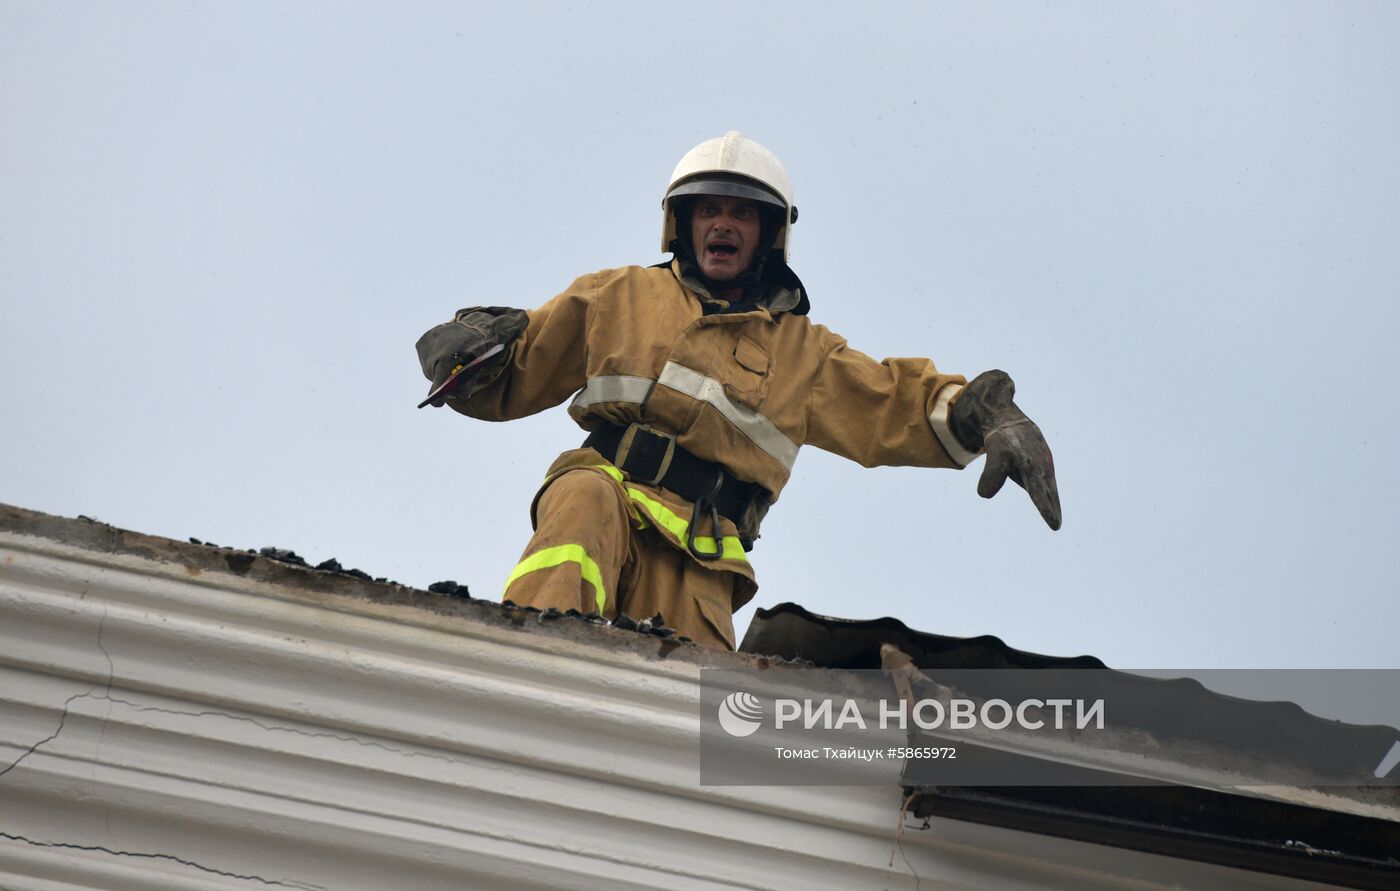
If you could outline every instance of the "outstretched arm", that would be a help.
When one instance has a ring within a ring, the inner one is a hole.
[[[901,466],[962,467],[977,456],[952,449],[938,434],[936,424],[943,423],[936,415],[937,394],[953,392],[966,381],[964,377],[941,372],[926,358],[888,358],[880,362],[848,345],[845,339],[822,329],[826,354],[815,376],[808,409],[808,427],[804,441],[867,466]]]
[[[1061,528],[1061,514],[1051,453],[1038,427],[1013,403],[1014,384],[1003,371],[990,371],[965,384],[964,377],[942,373],[927,359],[897,358],[879,362],[847,345],[843,338],[828,333],[832,345],[817,375],[808,414],[807,442],[869,466],[896,465],[964,467],[985,450],[988,459],[977,489],[987,499],[996,494],[1009,477],[1025,489],[1051,529]]]

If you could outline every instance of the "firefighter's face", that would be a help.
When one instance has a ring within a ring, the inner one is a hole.
[[[705,276],[714,281],[723,282],[731,281],[749,268],[758,247],[761,234],[761,219],[758,204],[748,199],[723,196],[700,195],[694,200],[690,210],[692,247],[701,269]]]

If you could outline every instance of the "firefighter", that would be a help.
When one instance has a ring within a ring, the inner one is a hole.
[[[928,359],[871,359],[808,317],[808,294],[788,262],[791,230],[798,217],[787,172],[772,152],[735,131],[700,144],[682,157],[663,196],[661,246],[673,259],[657,266],[610,269],[583,276],[537,310],[473,306],[425,333],[416,345],[423,372],[435,391],[455,369],[500,343],[506,349],[432,402],[479,419],[509,421],[571,400],[568,413],[588,434],[581,447],[564,453],[553,463],[530,508],[534,534],[506,583],[504,597],[522,605],[636,618],[662,614],[666,624],[701,644],[734,649],[733,613],[752,598],[758,586],[748,556],[767,510],[780,496],[801,445],[813,445],[869,466],[900,465],[960,468],[987,453],[978,493],[991,498],[1008,477],[1024,487],[1052,530],[1061,525],[1051,454],[1039,430],[1013,403],[1014,384],[1003,371],[989,371],[971,380],[942,372]]]

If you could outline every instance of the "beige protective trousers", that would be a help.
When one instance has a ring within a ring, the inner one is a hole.
[[[662,614],[665,624],[701,645],[735,649],[732,610],[736,575],[723,569],[704,566],[665,538],[629,502],[625,489],[608,472],[619,473],[612,467],[573,466],[551,475],[531,508],[535,532],[507,582],[504,597],[520,605],[597,613],[614,620],[620,612],[639,620]]]

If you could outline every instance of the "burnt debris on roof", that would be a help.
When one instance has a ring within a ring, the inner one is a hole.
[[[224,551],[231,551],[237,554],[262,557],[276,562],[350,577],[362,580],[402,587],[407,587],[396,581],[383,577],[374,577],[364,571],[353,568],[347,569],[334,557],[313,566],[293,550],[274,546],[267,546],[257,549],[250,548],[241,550],[223,546],[191,536],[187,540],[192,544]],[[245,559],[240,563],[248,563]]]
[[[425,591],[355,568],[346,568],[336,557],[314,564],[292,549],[276,546],[238,549],[193,537],[183,542],[122,529],[91,517],[65,518],[0,503],[0,530],[31,535],[110,554],[127,554],[162,562],[183,564],[191,577],[209,570],[316,591],[469,616],[477,620],[519,628],[528,625],[555,628],[569,635],[579,634],[615,646],[628,639],[655,655],[668,658],[683,644],[691,659],[707,663],[733,654],[696,645],[690,638],[678,636],[660,614],[642,621],[623,615],[614,622],[575,610],[547,610],[473,597],[468,586],[453,580],[436,581]],[[600,627],[632,633],[598,639]],[[765,665],[772,660],[754,660]]]

